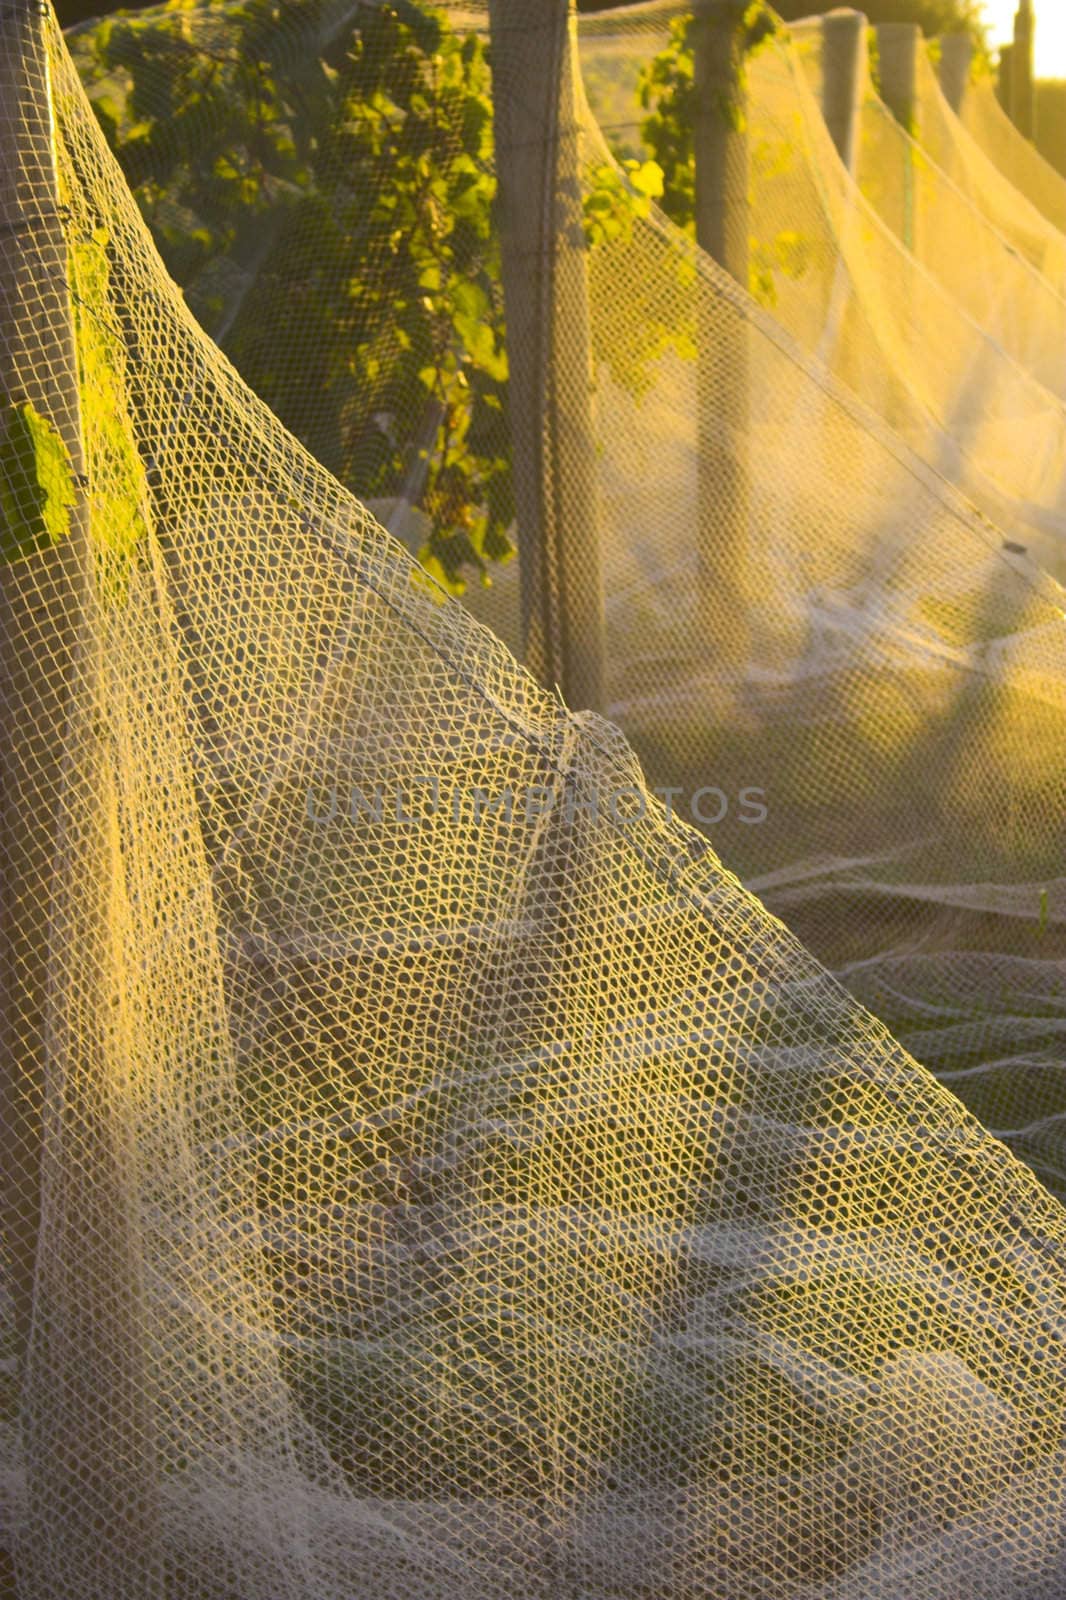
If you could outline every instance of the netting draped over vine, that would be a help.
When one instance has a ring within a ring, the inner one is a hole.
[[[942,96],[922,121],[935,150],[916,145],[874,93],[864,73],[854,178],[840,163],[821,114],[821,25],[808,23],[767,40],[748,62],[746,106],[751,156],[751,289],[795,339],[1018,542],[1033,549],[1042,565],[1062,576],[1066,495],[1066,313],[1063,240],[1020,196],[1014,197],[1014,237],[1006,237],[974,202],[974,193],[1012,192],[994,169],[964,178]],[[641,73],[658,53],[671,52],[683,70],[685,10],[658,4],[587,20],[582,34],[582,57],[592,112],[610,144],[631,155],[641,144]],[[683,194],[672,206],[673,220],[688,221]],[[684,89],[675,92],[673,118],[683,104]],[[952,179],[937,162],[941,154],[956,173]]]
[[[1014,127],[1000,105],[991,82],[984,80],[969,87],[961,108],[962,121],[982,151],[999,169],[1019,193],[1023,195],[1060,231],[1066,231],[1066,181]]]
[[[1066,236],[1035,211],[974,144],[948,106],[926,55],[919,55],[913,128],[907,131],[872,86],[867,51],[859,86],[860,120],[854,160],[855,176],[864,199],[966,314],[1059,398],[1066,392],[1063,355],[1066,278]],[[820,23],[804,23],[791,29],[791,42],[818,103],[822,104],[824,29]]]
[[[765,823],[727,826],[722,846],[869,993],[899,996],[992,1120],[1053,1101],[1062,1014],[1062,592],[662,217],[638,203],[592,144],[587,247],[611,698],[659,779],[688,786],[667,810],[612,724],[547,694],[278,422],[199,327],[162,265],[52,20],[27,11],[3,26],[24,48],[0,104],[5,143],[22,156],[0,236],[4,289],[18,285],[21,331],[0,342],[9,381],[2,449],[5,771],[3,1016],[7,1098],[0,1522],[22,1600],[403,1600],[728,1595],[733,1600],[1057,1599],[1063,1581],[1064,1217],[1058,1202],[739,883],[682,814],[695,782],[762,789]],[[729,476],[737,495],[698,568],[700,407],[729,384],[740,351],[757,399]],[[747,607],[753,666],[714,649],[734,628],[706,560],[715,550]],[[490,406],[497,347],[456,368]],[[197,59],[218,15],[171,13]],[[454,271],[477,283],[491,244],[462,237]],[[1058,1173],[1055,1138],[1032,1130],[1017,1143]],[[536,30],[501,27],[496,52],[536,50]],[[370,318],[382,372],[405,351]],[[405,427],[404,387],[379,428]],[[279,361],[301,359],[276,320]],[[147,116],[141,160],[160,157]]]
[[[1064,770],[1063,595],[1040,565],[1061,573],[1062,402],[1005,355],[1002,333],[986,334],[872,210],[835,158],[797,46],[773,39],[749,63],[754,304],[655,209],[589,252],[610,709],[634,743],[652,780],[703,826],[726,861],[885,1022],[1059,1191],[1064,1181],[1062,822]],[[588,22],[581,42],[587,89],[631,153],[633,82],[667,35],[674,14],[660,6]],[[730,414],[743,486],[725,495],[719,466],[707,464],[703,428],[720,426],[740,369],[747,375],[741,428]],[[505,577],[467,602],[520,649],[517,586]],[[590,131],[589,192],[600,192],[600,126]],[[945,480],[961,483],[996,525],[951,493]],[[1056,303],[1034,292],[1016,297],[1019,311]],[[744,802],[754,787],[766,817]],[[964,242],[986,236],[976,218]]]
[[[358,50],[350,56],[351,19],[342,7],[289,5],[262,13],[251,6],[181,8],[98,24],[75,35],[76,58],[163,252],[199,316],[259,392],[323,462],[411,536],[425,524],[411,508],[428,509],[433,558],[449,570],[469,559],[492,561],[506,546],[512,502],[498,460],[507,449],[500,380],[502,323],[488,186],[469,170],[484,167],[489,73],[479,58],[460,66],[463,27],[443,29],[443,68],[434,68],[424,32],[377,6],[361,8]],[[752,288],[791,334],[1052,573],[1063,575],[1066,532],[1066,248],[1061,235],[1003,180],[946,107],[928,63],[919,63],[919,150],[865,82],[855,184],[838,162],[819,112],[821,27],[804,24],[767,42],[749,64],[748,104],[752,152]],[[592,115],[615,153],[642,154],[639,78],[654,56],[678,40],[685,8],[657,2],[581,22],[581,62]],[[443,233],[418,200],[417,161],[427,162],[441,188]],[[437,472],[443,415],[466,419],[446,474]],[[474,382],[459,401],[451,353],[458,343]],[[399,136],[375,142],[380,106],[393,106]],[[587,204],[611,204],[600,165]],[[488,507],[487,520],[457,515],[465,500]],[[452,308],[440,360],[439,304]],[[272,333],[279,316],[292,333],[283,350]]]

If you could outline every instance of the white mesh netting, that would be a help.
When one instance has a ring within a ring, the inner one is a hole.
[[[1044,1176],[1060,1181],[1065,697],[1062,590],[663,216],[617,201],[621,226],[556,233],[551,265],[567,294],[587,276],[588,327],[557,326],[538,380],[555,518],[595,503],[606,601],[606,696],[658,783],[675,785],[668,813],[612,725],[547,694],[280,425],[199,327],[166,274],[50,15],[4,16],[0,130],[20,160],[0,189],[3,715],[4,1380],[0,1520],[18,1600],[576,1599],[951,1600],[963,1593],[1056,1600],[1063,1590],[1064,1213],[1034,1176],[824,970],[834,964]],[[273,339],[278,392],[360,474],[384,504],[412,487],[371,433],[422,439],[418,515],[440,517],[448,462],[396,332],[395,295],[352,310],[363,366],[334,368],[305,336],[317,276],[357,300],[389,280],[388,229],[378,276],[344,277],[345,243],[374,221],[384,183],[332,188],[295,131],[281,158],[311,163],[275,224],[272,155],[245,149],[256,240],[239,239],[230,329]],[[178,197],[146,104],[122,100],[122,61],[111,61],[114,122],[140,140],[163,234],[204,174],[228,182],[211,142],[245,68],[355,42],[382,14],[250,8],[121,21],[129,52],[161,25],[208,83],[181,135]],[[480,17],[404,12],[412,56],[442,63],[438,94],[378,107],[400,132],[427,117],[477,173],[491,170],[491,128],[448,125],[456,62],[437,26],[462,34],[464,71],[486,70]],[[584,192],[550,190],[560,221],[625,190],[591,127],[563,109],[556,159],[582,144]],[[338,218],[338,252],[271,282],[270,251],[299,244],[301,196]],[[735,879],[686,816],[712,785],[731,802],[712,840],[815,946],[817,960]],[[497,13],[493,71],[513,86],[540,41],[527,6]],[[532,654],[550,668],[559,570],[548,569]],[[453,240],[456,278],[481,286],[494,244]],[[346,86],[312,64],[291,89],[293,112]],[[765,821],[737,819],[739,788],[759,789]],[[585,475],[558,476],[591,426]],[[565,355],[576,331],[588,339],[591,369]],[[428,166],[424,214],[444,232]],[[519,631],[504,583],[499,617]]]
[[[1066,181],[1015,128],[1002,110],[991,81],[983,80],[970,86],[961,108],[962,121],[983,153],[994,163],[1017,191],[1024,196],[1060,231],[1066,231]]]
[[[776,320],[896,431],[1050,570],[1062,576],[1066,498],[1064,241],[978,154],[944,103],[934,77],[919,73],[921,146],[904,130],[871,89],[868,69],[859,82],[860,111],[853,176],[839,161],[821,113],[821,23],[781,31],[752,56],[748,69],[752,285]],[[581,48],[592,109],[622,153],[638,152],[642,114],[637,91],[641,68],[668,44],[686,10],[662,3],[585,20]],[[1000,231],[992,202],[1008,214],[1000,189],[1013,196],[1012,233]]]

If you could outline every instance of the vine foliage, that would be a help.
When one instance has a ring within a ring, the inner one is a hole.
[[[412,507],[425,534],[421,560],[435,575],[457,590],[471,569],[481,574],[509,555],[513,504],[506,421],[506,356],[492,158],[491,82],[487,48],[478,34],[453,28],[443,14],[402,1],[356,7],[340,40],[327,41],[321,0],[301,5],[283,27],[274,0],[248,0],[226,7],[209,33],[200,10],[175,1],[150,13],[104,19],[72,40],[97,114],[165,261],[196,314],[254,389],[320,460],[367,501]]]

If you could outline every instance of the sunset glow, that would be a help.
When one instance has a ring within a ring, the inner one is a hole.
[[[1035,0],[1036,32],[1036,73],[1039,78],[1066,78],[1066,9],[1061,0]],[[1016,0],[985,0],[984,11],[989,27],[991,42],[995,47],[1010,42],[1013,36],[1013,22],[1017,7]]]

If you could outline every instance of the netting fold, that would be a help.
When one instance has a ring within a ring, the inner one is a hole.
[[[1061,232],[1066,231],[1066,181],[1017,130],[1002,110],[991,82],[982,81],[970,86],[961,108],[962,121],[980,148],[1016,189]]]

